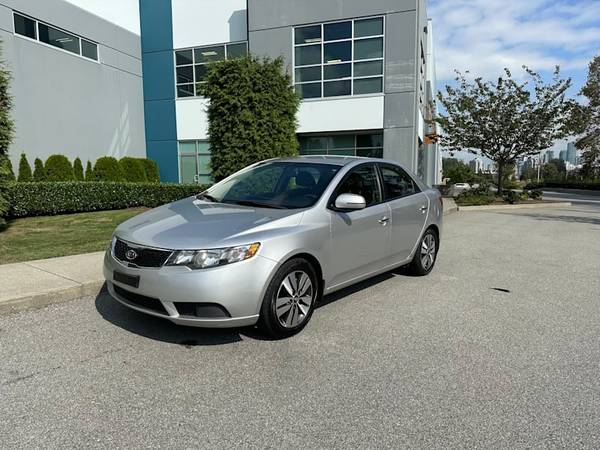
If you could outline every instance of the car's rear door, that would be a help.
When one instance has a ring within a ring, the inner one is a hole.
[[[365,275],[376,271],[387,264],[389,257],[390,231],[390,212],[388,206],[382,202],[382,192],[375,163],[366,163],[353,168],[340,183],[333,196],[331,203],[334,203],[338,195],[345,193],[361,195],[366,198],[366,209],[346,212],[337,210],[330,203],[331,229],[332,237],[330,274],[333,274],[329,285],[334,286],[351,281]]]
[[[391,261],[400,262],[407,260],[421,235],[426,220],[429,207],[429,200],[409,174],[401,167],[393,164],[385,163],[378,163],[381,177],[385,202],[389,205],[391,212]]]

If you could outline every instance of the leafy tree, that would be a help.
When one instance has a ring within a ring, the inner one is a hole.
[[[553,180],[557,180],[560,176],[559,172],[556,165],[550,163],[546,163],[542,168],[542,178],[546,181]]]
[[[78,156],[74,161],[73,168],[74,177],[76,181],[83,181],[84,179],[84,173],[82,164],[81,160]]]
[[[67,157],[63,155],[55,154],[57,155],[52,155],[46,160],[45,165],[46,181],[58,182],[59,181],[73,181],[74,177],[73,168]]]
[[[574,115],[578,125],[577,130],[584,135],[576,142],[576,147],[582,150],[583,168],[583,175],[587,177],[591,177],[600,175],[600,54],[590,62],[587,82],[581,90],[581,94],[587,98],[587,105],[580,105]]]
[[[160,182],[159,168],[155,161],[147,158],[139,158],[140,161],[144,167],[145,172],[146,176],[148,182],[156,183]]]
[[[269,158],[294,155],[298,153],[298,144],[295,132],[297,124],[296,117],[300,99],[293,89],[290,75],[285,73],[282,58],[273,60],[266,58],[248,57],[212,63],[206,78],[206,83],[201,85],[199,92],[210,100],[208,110],[212,174],[217,181],[252,163]]]
[[[445,167],[443,167],[443,178],[449,178],[451,183],[469,183],[473,182],[475,178],[475,174],[471,167],[463,162],[452,158],[446,158],[457,162],[448,162]]]
[[[33,180],[37,182],[46,181],[46,174],[44,166],[42,160],[38,158],[36,158],[34,162],[34,165]]]
[[[123,170],[126,181],[133,182],[147,182],[148,180],[146,175],[145,168],[143,164],[140,159],[129,157],[123,157],[119,162]]]
[[[6,217],[10,206],[6,197],[6,182],[14,180],[14,173],[12,170],[12,165],[8,156],[8,150],[12,142],[14,134],[14,124],[11,114],[13,104],[13,100],[10,94],[10,84],[11,76],[9,71],[5,68],[4,63],[0,60],[0,229],[4,228],[6,223],[3,217]]]
[[[500,77],[495,82],[485,81],[480,77],[470,82],[461,72],[456,76],[458,87],[446,86],[445,91],[438,94],[438,99],[445,109],[447,114],[442,113],[435,119],[441,126],[444,133],[441,139],[441,144],[451,151],[465,150],[487,157],[495,163],[498,171],[498,192],[502,192],[508,165],[515,164],[518,157],[537,154],[542,150],[551,147],[554,141],[569,135],[568,119],[573,108],[573,102],[565,100],[565,93],[571,85],[571,79],[560,79],[560,69],[556,68],[552,81],[546,84],[538,74],[524,66],[528,79],[525,83],[514,80],[510,71],[505,68],[505,75]]]
[[[4,155],[0,155],[0,232],[6,227],[6,223],[5,218],[8,214],[10,207],[7,197],[8,184],[9,178],[9,171],[7,161],[8,161],[8,157]]]
[[[31,167],[24,153],[22,153],[20,158],[18,174],[18,182],[32,182],[32,172]]]
[[[88,160],[86,165],[85,174],[85,181],[91,181],[93,178],[93,171],[91,162]]]
[[[122,168],[118,160],[113,157],[101,157],[96,162],[94,166],[92,178],[95,181],[105,181],[120,182],[125,181],[125,176]]]

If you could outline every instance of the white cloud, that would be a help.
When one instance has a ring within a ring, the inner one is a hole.
[[[479,76],[490,79],[500,74],[506,66],[517,73],[524,64],[537,71],[552,71],[557,64],[568,70],[584,70],[594,54],[600,52],[600,0],[434,0],[429,2],[429,14],[434,22],[438,78],[443,82],[453,78],[455,69],[463,72],[468,70]]]

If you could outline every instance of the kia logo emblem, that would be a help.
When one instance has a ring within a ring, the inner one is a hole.
[[[130,261],[131,261],[135,260],[138,256],[137,252],[135,250],[131,249],[130,249],[126,252],[125,257]]]

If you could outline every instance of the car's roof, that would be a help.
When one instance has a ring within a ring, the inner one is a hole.
[[[381,162],[381,159],[373,158],[349,156],[318,155],[302,155],[300,156],[281,158],[277,158],[276,161],[286,162],[290,162],[323,163],[342,166],[358,161],[362,161],[369,162],[367,161]]]

